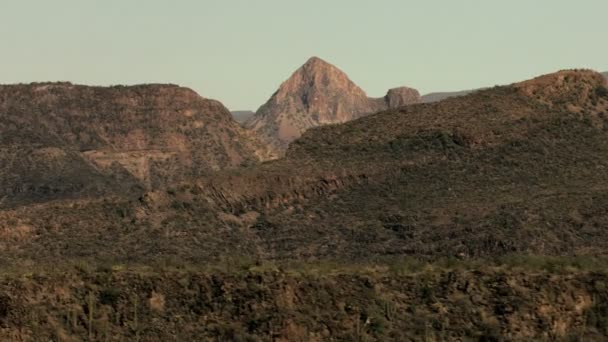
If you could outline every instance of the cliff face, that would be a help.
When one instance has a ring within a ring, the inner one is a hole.
[[[131,186],[152,189],[217,170],[255,162],[264,158],[262,145],[234,121],[226,108],[219,102],[202,98],[192,90],[172,85],[145,85],[125,87],[93,87],[73,85],[69,83],[42,83],[38,84],[0,86],[0,160],[3,167],[0,171],[0,179],[5,186],[0,190],[0,197],[37,196],[84,191],[90,187],[102,192],[112,188],[106,184],[127,181]]]
[[[313,127],[329,124],[342,123],[382,110],[419,102],[420,96],[416,90],[404,87],[390,90],[384,98],[376,99],[367,97],[366,93],[349,79],[346,74],[334,66],[314,56],[309,60],[288,79],[256,113],[254,117],[246,123],[246,126],[256,132],[281,153],[286,149],[289,143],[297,138],[305,131]]]

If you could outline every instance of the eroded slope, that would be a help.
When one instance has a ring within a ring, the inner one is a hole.
[[[103,87],[80,86],[67,83],[40,83],[38,84],[0,86],[0,180],[3,186],[0,190],[0,199],[10,200],[43,198],[47,195],[76,194],[91,192],[99,194],[115,192],[115,188],[132,189],[157,189],[176,182],[203,176],[213,171],[256,162],[267,157],[264,147],[248,132],[233,121],[228,111],[219,102],[202,98],[191,90],[171,85],[154,85]]]

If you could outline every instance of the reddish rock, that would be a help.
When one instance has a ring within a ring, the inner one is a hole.
[[[414,103],[418,103],[420,100],[420,96],[419,92],[415,89],[410,88],[406,87],[400,87],[391,89],[390,89],[384,99],[386,104],[388,108],[395,108],[400,107]]]
[[[364,91],[348,78],[346,74],[336,67],[317,57],[312,57],[289,78],[256,113],[245,125],[256,132],[279,152],[283,152],[290,142],[301,136],[304,131],[314,127],[329,124],[343,123],[382,110],[419,102],[420,96],[416,90],[408,88],[399,88],[393,89],[382,99],[369,98]]]

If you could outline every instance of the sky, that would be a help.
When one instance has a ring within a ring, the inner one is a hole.
[[[267,100],[283,81],[311,56],[318,56],[339,67],[371,96],[380,97],[390,88],[400,86],[414,87],[422,93],[470,89],[514,82],[566,68],[589,68],[601,71],[608,71],[608,0],[374,0],[51,0],[0,0],[0,83],[22,83],[38,81],[68,81],[81,84],[101,85],[153,83],[173,83],[192,88],[204,97],[220,100],[231,110],[255,110]]]

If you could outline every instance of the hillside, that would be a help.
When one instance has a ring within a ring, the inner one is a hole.
[[[283,265],[252,263],[231,263],[219,268],[189,265],[170,267],[126,267],[122,265],[93,267],[81,263],[74,267],[62,267],[24,274],[3,271],[0,286],[0,339],[4,341],[107,341],[131,340],[150,341],[328,341],[499,341],[503,340],[526,341],[601,341],[606,339],[608,316],[606,286],[608,275],[605,264],[579,260],[569,262],[558,259],[527,258],[504,263],[468,264],[455,261],[428,265],[405,259],[388,264],[305,264]]]
[[[329,124],[343,123],[388,108],[395,108],[419,101],[420,96],[416,90],[404,87],[389,90],[385,97],[377,99],[367,97],[366,93],[349,79],[347,75],[336,67],[316,57],[312,57],[288,79],[279,88],[265,104],[259,108],[254,117],[247,122],[245,126],[258,134],[279,152],[284,152],[290,142],[298,138],[302,133],[311,128]]]
[[[608,243],[602,228],[607,223],[602,209],[608,202],[603,193],[608,183],[605,173],[596,171],[607,168],[606,112],[608,108],[608,93],[599,74],[587,71],[564,71],[519,84],[494,88],[432,104],[415,105],[366,117],[341,125],[311,129],[289,147],[286,159],[236,174],[225,174],[201,185],[201,189],[214,189],[209,194],[219,206],[238,216],[253,211],[262,213],[251,227],[263,245],[264,255],[273,258],[367,258],[380,255],[450,256],[479,257],[513,253],[559,255],[604,254]]]
[[[608,177],[602,170],[608,168],[606,126],[608,96],[602,76],[591,71],[565,71],[514,85],[494,88],[432,104],[420,104],[387,111],[342,124],[313,128],[291,145],[284,159],[216,173],[138,196],[55,201],[0,211],[0,229],[7,238],[0,244],[0,264],[13,264],[37,260],[67,260],[72,259],[149,261],[173,258],[180,260],[212,262],[226,255],[278,260],[358,260],[395,255],[433,259],[452,256],[471,258],[513,254],[570,255],[604,255],[608,244],[603,228],[607,222],[603,211],[608,199],[604,194]]]
[[[4,123],[3,146],[23,159],[26,154],[40,176],[19,166],[23,177],[50,179],[65,186],[30,204],[0,208],[0,340],[27,340],[35,336],[50,340],[268,340],[372,340],[604,340],[608,336],[606,299],[608,202],[608,92],[606,80],[596,72],[579,70],[554,73],[513,85],[489,89],[435,103],[411,105],[374,114],[347,123],[313,128],[289,146],[284,159],[205,172],[204,177],[186,178],[149,191],[124,166],[112,173],[98,167],[83,153],[104,148],[106,141],[121,142],[118,132],[92,139],[61,133],[56,122],[37,115],[44,130],[31,121],[18,127],[19,117],[11,115],[12,125]],[[108,187],[104,184],[133,184],[136,188]],[[21,144],[35,146],[28,152],[14,149]],[[91,188],[74,188],[69,184],[83,182]],[[72,119],[70,125],[85,125]]]
[[[104,87],[79,86],[68,83],[38,83],[26,85],[0,85],[0,182],[4,185],[0,190],[0,205],[32,200],[37,201],[67,196],[94,195],[135,192],[163,188],[170,184],[201,176],[213,171],[259,161],[264,157],[264,147],[248,132],[233,121],[229,113],[219,102],[202,98],[192,90],[171,85],[152,85]]]

